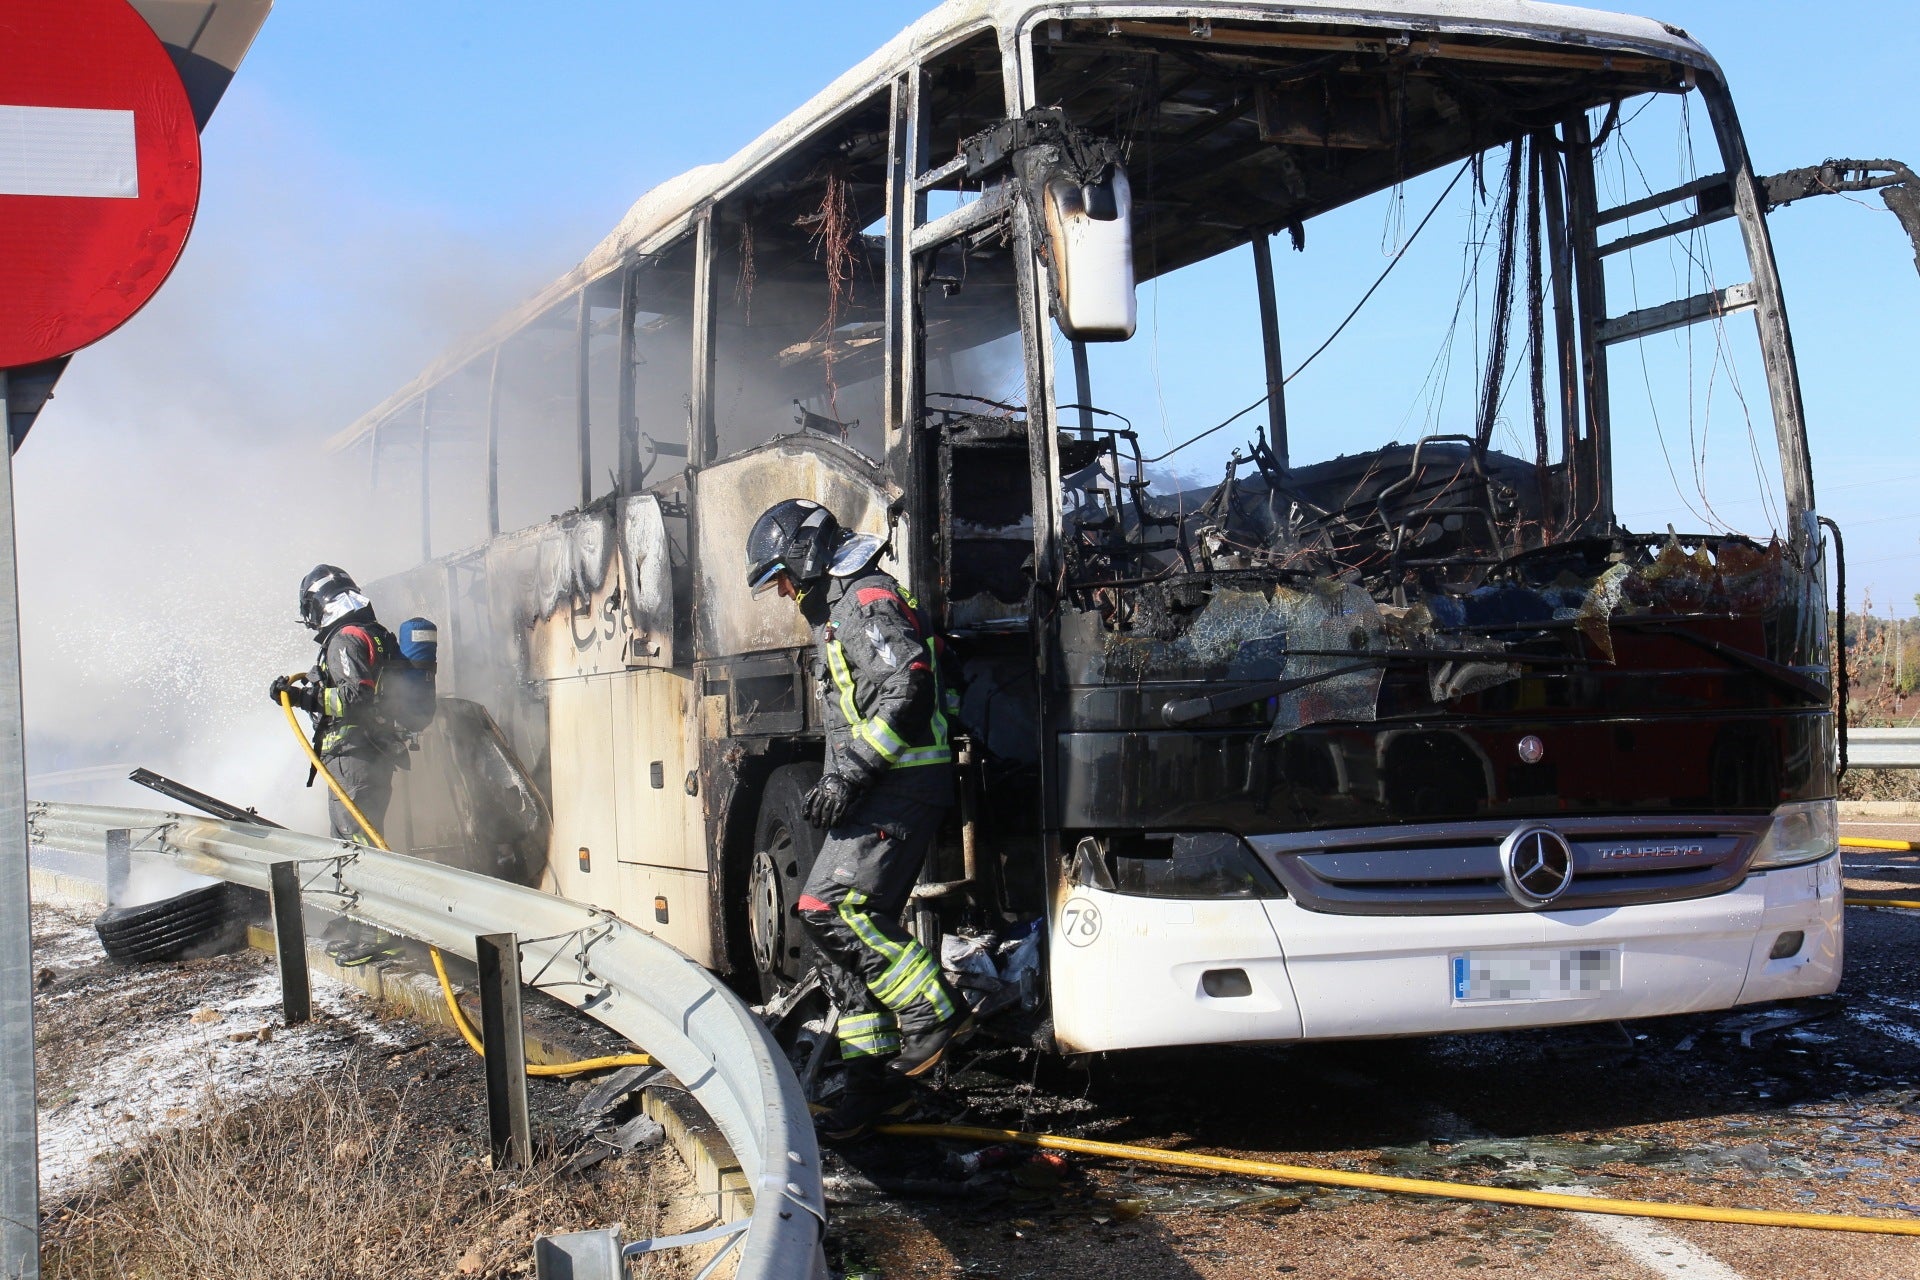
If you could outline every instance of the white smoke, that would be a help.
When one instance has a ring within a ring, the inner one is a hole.
[[[274,675],[307,668],[315,651],[294,610],[298,579],[317,561],[353,568],[371,527],[364,487],[345,483],[321,453],[321,442],[409,379],[451,340],[526,296],[585,246],[536,228],[499,233],[544,255],[508,257],[456,231],[431,212],[382,199],[257,95],[229,98],[206,140],[206,187],[197,228],[173,277],[143,314],[75,359],[15,461],[28,765],[34,798],[177,807],[117,777],[140,764],[299,829],[324,830],[323,789],[302,789],[307,767],[266,687]]]

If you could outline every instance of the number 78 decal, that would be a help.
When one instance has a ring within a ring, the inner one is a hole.
[[[1068,943],[1078,947],[1087,946],[1097,939],[1101,931],[1101,918],[1099,909],[1091,900],[1081,897],[1068,899],[1061,911],[1058,929],[1059,936]]]

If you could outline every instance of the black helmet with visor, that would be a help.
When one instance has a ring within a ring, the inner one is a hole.
[[[369,600],[346,571],[333,565],[321,564],[307,573],[300,583],[298,606],[301,621],[309,629],[317,632],[339,621],[348,614],[369,607]]]
[[[774,587],[784,573],[801,593],[829,575],[844,578],[854,576],[872,565],[886,545],[879,536],[845,530],[830,510],[808,499],[787,499],[767,509],[755,522],[746,538],[747,584],[756,596]]]
[[[834,552],[845,535],[832,511],[817,503],[798,498],[784,500],[767,509],[755,522],[746,538],[747,582],[756,596],[774,587],[782,573],[802,587],[826,575]]]

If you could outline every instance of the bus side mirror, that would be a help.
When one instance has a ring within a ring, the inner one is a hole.
[[[1057,171],[1044,182],[1042,205],[1057,324],[1069,340],[1079,342],[1125,341],[1134,334],[1137,319],[1133,260],[1130,185],[1124,168],[1117,163],[1109,165],[1095,181],[1083,184],[1069,174]]]

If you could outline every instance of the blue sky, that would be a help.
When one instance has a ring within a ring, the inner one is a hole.
[[[249,164],[277,133],[319,157],[353,201],[390,206],[494,258],[478,274],[503,294],[569,266],[645,188],[692,165],[726,156],[913,18],[918,6],[857,2],[834,5],[830,22],[810,6],[747,3],[718,8],[581,2],[539,10],[455,4],[303,3],[282,0],[207,138],[209,166]],[[1911,402],[1894,374],[1920,321],[1920,280],[1891,215],[1828,198],[1780,213],[1773,221],[1802,367],[1823,506],[1853,531],[1853,580],[1905,605],[1920,586],[1920,513],[1904,497],[1920,479]],[[1898,43],[1871,34],[1901,29],[1911,10],[1889,4],[1824,4],[1810,27],[1805,6],[1672,0],[1649,13],[1687,28],[1715,52],[1727,70],[1758,167],[1764,172],[1839,155],[1920,157],[1920,113],[1912,109]],[[474,318],[450,315],[407,343],[408,369]],[[1162,363],[1178,364],[1179,333],[1162,331]]]
[[[828,8],[747,1],[721,6],[583,2],[548,6],[281,0],[204,138],[206,181],[201,217],[180,268],[156,302],[118,334],[80,356],[17,462],[31,718],[48,727],[78,703],[108,721],[127,691],[102,674],[82,672],[64,619],[95,627],[150,625],[176,607],[247,614],[249,599],[272,592],[258,632],[236,631],[231,643],[299,658],[299,632],[283,627],[292,581],[327,550],[328,494],[312,492],[314,445],[405,380],[458,334],[476,328],[575,262],[646,188],[695,164],[724,158],[917,16],[919,6],[845,0]],[[1848,528],[1854,593],[1870,585],[1878,613],[1920,591],[1920,469],[1908,356],[1920,327],[1920,274],[1891,214],[1830,197],[1777,214],[1773,228],[1800,355],[1821,505]],[[1837,2],[1820,6],[1669,0],[1651,13],[1700,37],[1726,68],[1758,168],[1764,173],[1840,154],[1920,159],[1920,114],[1912,106],[1905,5]],[[1349,274],[1289,330],[1289,354],[1307,351],[1379,269],[1380,219],[1315,237],[1306,256],[1361,252]],[[1166,316],[1156,338],[1169,433],[1209,420],[1179,399],[1179,370],[1205,350]],[[1364,348],[1302,380],[1299,421],[1339,417],[1343,387],[1366,378]],[[1431,231],[1433,262],[1404,267],[1408,288],[1438,282],[1451,300],[1462,229],[1440,219]],[[1283,290],[1306,299],[1307,263],[1279,250]],[[108,513],[81,541],[68,514],[77,509]],[[195,494],[194,519],[181,519],[180,489]],[[1429,197],[1409,191],[1409,221]]]

